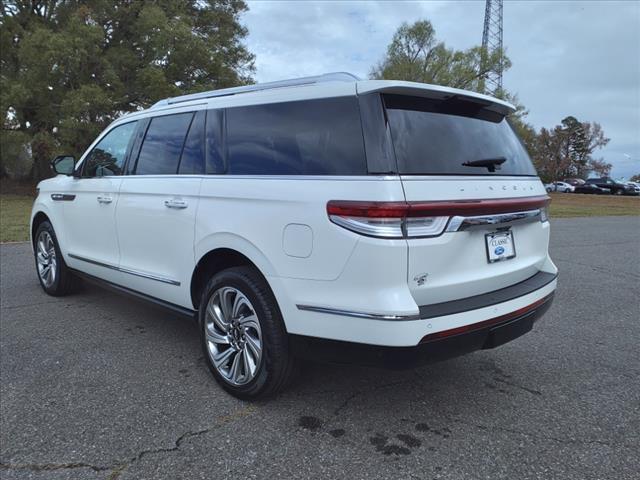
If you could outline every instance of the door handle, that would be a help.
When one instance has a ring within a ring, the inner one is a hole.
[[[102,204],[108,204],[112,203],[113,200],[112,197],[106,196],[98,196],[97,199],[98,202]]]
[[[179,199],[173,199],[169,200],[165,200],[164,203],[167,208],[178,209],[184,209],[188,207],[188,203],[186,201]]]

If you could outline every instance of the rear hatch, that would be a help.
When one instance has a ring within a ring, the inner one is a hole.
[[[396,90],[381,95],[397,168],[411,212],[407,225],[408,263],[408,284],[416,303],[421,306],[464,298],[501,289],[525,280],[538,272],[547,259],[549,225],[545,215],[548,198],[525,149],[505,117],[509,110],[505,103],[490,101],[488,97],[456,95],[417,96],[415,91],[403,95]],[[417,225],[443,226],[441,231],[416,227],[411,235],[412,221]]]

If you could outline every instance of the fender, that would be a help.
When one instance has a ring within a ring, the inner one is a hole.
[[[66,257],[65,240],[65,235],[63,229],[58,228],[58,222],[55,215],[46,203],[40,200],[41,194],[36,199],[32,208],[29,224],[29,235],[30,243],[33,253],[33,224],[35,216],[40,213],[46,215],[54,229],[58,241],[59,247],[64,256]]]
[[[68,202],[54,202],[51,198],[51,194],[59,192],[66,192],[70,177],[60,175],[46,180],[41,181],[37,186],[39,193],[35,200],[31,210],[29,225],[29,234],[31,246],[33,250],[33,240],[32,235],[34,218],[38,213],[42,213],[46,215],[54,229],[63,258],[66,263],[68,252],[66,246],[67,244],[66,233],[63,227],[64,221],[64,211],[63,204]]]
[[[237,251],[245,256],[254,263],[265,277],[277,276],[277,273],[273,265],[256,245],[247,239],[231,232],[218,232],[206,236],[198,240],[194,247],[195,267],[206,254],[213,250],[221,248],[226,248]]]

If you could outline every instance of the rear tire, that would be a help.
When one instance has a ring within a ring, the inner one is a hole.
[[[55,232],[49,221],[43,221],[38,227],[34,239],[34,253],[36,268],[39,281],[44,291],[48,294],[54,296],[63,296],[72,292],[78,280],[67,267],[60,250]]]
[[[202,348],[207,365],[217,382],[228,392],[238,398],[248,400],[274,395],[287,386],[295,376],[297,369],[295,360],[289,351],[288,337],[281,314],[274,296],[264,278],[253,267],[243,266],[226,269],[213,276],[207,284],[202,295],[198,313]]]

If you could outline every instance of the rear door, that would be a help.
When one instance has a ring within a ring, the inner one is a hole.
[[[204,135],[205,111],[185,112],[151,118],[141,143],[131,164],[130,173],[122,178],[116,219],[121,256],[120,268],[123,273],[124,286],[177,305],[192,308],[189,290],[190,278],[194,265],[194,238],[195,218],[198,207],[199,192],[204,170]]]
[[[425,214],[430,211],[446,225],[444,232],[436,235],[412,236],[409,222],[408,255],[408,280],[412,294],[419,306],[469,297],[503,288],[525,280],[538,272],[546,261],[549,229],[543,209],[547,202],[546,193],[523,146],[502,114],[485,108],[488,103],[453,97],[443,100],[401,95],[383,95],[398,168],[407,200]]]

